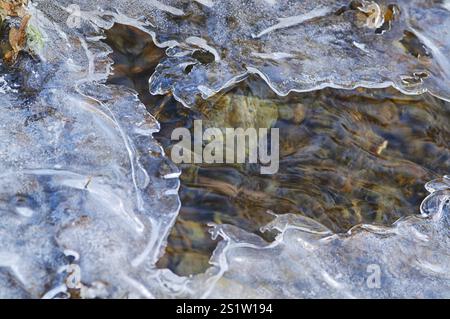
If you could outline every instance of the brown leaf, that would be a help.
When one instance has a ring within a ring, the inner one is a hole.
[[[11,46],[12,50],[5,54],[5,60],[10,63],[14,63],[20,51],[24,50],[26,43],[26,32],[27,26],[31,17],[29,14],[23,17],[21,24],[19,28],[11,28],[9,34],[9,42]]]
[[[6,16],[17,17],[17,16],[22,17],[24,14],[24,7],[28,4],[28,0],[0,0],[0,9],[4,11],[5,11]]]

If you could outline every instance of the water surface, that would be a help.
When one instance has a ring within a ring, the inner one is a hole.
[[[274,218],[268,212],[280,214],[292,213],[310,217],[336,232],[344,232],[358,224],[390,225],[400,217],[417,214],[418,207],[427,194],[423,186],[428,181],[446,174],[450,168],[450,104],[427,94],[416,96],[405,95],[392,88],[342,90],[328,89],[307,93],[292,93],[286,97],[278,97],[258,77],[253,77],[218,95],[189,109],[169,96],[151,96],[148,91],[148,79],[164,52],[156,47],[148,36],[133,28],[117,25],[108,32],[108,42],[114,49],[113,58],[116,64],[110,82],[125,85],[138,90],[141,100],[161,124],[161,132],[155,135],[169,155],[174,142],[169,139],[175,127],[186,127],[192,130],[193,120],[202,118],[204,127],[260,128],[261,127],[280,128],[280,171],[272,176],[261,175],[257,164],[232,165],[228,164],[182,165],[180,196],[182,205],[176,224],[171,233],[165,254],[158,264],[183,275],[202,272],[207,268],[210,256],[217,243],[210,238],[208,223],[230,224],[259,235],[268,240],[274,239],[270,233],[261,233],[259,229]]]

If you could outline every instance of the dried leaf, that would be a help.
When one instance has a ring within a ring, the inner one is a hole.
[[[9,42],[11,46],[12,50],[5,54],[5,60],[10,63],[12,63],[16,60],[19,53],[21,51],[25,48],[26,42],[26,30],[31,16],[27,15],[23,17],[21,24],[19,28],[11,28],[9,34]]]
[[[28,0],[10,0],[4,1],[6,0],[0,0],[0,10],[4,12],[5,16],[16,17],[23,17],[24,15],[24,7],[28,5]]]

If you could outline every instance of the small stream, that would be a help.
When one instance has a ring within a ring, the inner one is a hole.
[[[427,193],[423,186],[426,182],[450,172],[450,104],[429,95],[407,96],[391,88],[343,90],[328,89],[307,93],[293,93],[285,97],[276,96],[258,77],[252,77],[215,97],[188,109],[170,96],[152,96],[148,90],[148,79],[165,53],[153,44],[150,36],[136,29],[118,24],[107,32],[107,43],[113,48],[114,74],[109,78],[109,83],[125,85],[136,90],[149,111],[161,123],[161,131],[154,135],[169,155],[174,142],[170,133],[179,126],[193,130],[193,120],[202,119],[205,127],[259,128],[264,127],[280,128],[280,169],[275,175],[260,175],[258,164],[182,164],[180,196],[182,206],[176,223],[171,232],[165,254],[158,264],[162,268],[167,267],[181,275],[203,272],[209,265],[210,256],[217,244],[209,235],[209,223],[230,224],[263,237],[267,240],[273,239],[270,233],[261,233],[259,229],[273,219],[269,212],[280,214],[292,213],[310,217],[336,232],[345,232],[353,226],[364,223],[379,225],[390,225],[402,216],[415,215]]]

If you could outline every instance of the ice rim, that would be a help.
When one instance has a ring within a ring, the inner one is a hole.
[[[305,22],[324,23],[321,16],[344,7],[316,10],[318,5],[327,8],[328,0],[285,7],[285,1],[232,2],[187,1],[68,1],[36,0],[29,3],[30,23],[42,37],[44,46],[32,48],[40,60],[23,59],[17,67],[21,72],[20,88],[3,70],[1,91],[2,113],[0,117],[2,183],[0,187],[0,297],[27,298],[122,298],[231,297],[235,298],[418,297],[430,298],[450,296],[449,216],[450,180],[449,176],[426,184],[430,194],[420,207],[422,215],[400,219],[391,227],[364,225],[355,227],[346,234],[334,234],[323,226],[307,218],[293,215],[276,216],[263,230],[274,230],[280,232],[275,241],[269,244],[257,236],[228,225],[212,225],[212,236],[222,238],[211,259],[211,266],[205,273],[187,277],[177,276],[167,269],[157,269],[155,263],[163,252],[167,237],[179,210],[179,171],[166,157],[151,135],[159,129],[158,123],[138,100],[136,92],[121,87],[104,84],[111,71],[110,48],[102,42],[103,31],[118,23],[131,25],[151,34],[159,46],[168,48],[168,58],[162,62],[150,80],[153,94],[171,92],[187,106],[200,91],[204,98],[248,76],[251,59],[247,57],[247,68],[242,73],[230,71],[230,58],[222,58],[223,52],[213,48],[212,38],[231,43],[225,32],[193,27],[180,17],[191,11],[197,14],[235,13],[237,19],[248,13],[240,5],[254,4],[251,14],[260,18],[259,10],[268,17],[250,33],[257,40]],[[359,85],[374,87],[395,84],[398,79],[363,78],[359,83],[317,83],[307,89],[282,85],[258,68],[262,76],[277,93],[317,89],[323,86],[352,87]],[[447,93],[438,91],[448,83],[447,77],[438,77],[440,67],[427,57],[430,75],[420,80],[419,89],[407,92],[418,93],[428,89],[445,98]],[[437,13],[440,18],[445,6],[429,11],[425,1],[414,1],[419,9],[411,9],[406,2],[397,2],[403,13],[395,25],[410,25],[403,20],[408,9],[421,16],[421,24]],[[435,27],[418,37],[440,62],[446,48],[432,42],[440,35]],[[221,77],[213,79],[210,64],[202,64],[190,55],[199,50],[211,52]],[[374,286],[368,283],[371,269],[378,269],[380,282]],[[446,36],[444,46],[449,44],[445,18],[439,26],[440,32]],[[414,74],[417,59],[402,61]],[[187,63],[196,63],[188,74],[179,71]],[[269,58],[287,58],[289,53],[279,51]],[[360,50],[370,48],[371,42],[357,42]],[[279,19],[286,11],[296,19]],[[395,38],[394,26],[384,33]],[[268,52],[257,52],[257,57],[266,59]],[[74,15],[74,8],[81,8],[80,14]],[[429,87],[434,81],[442,86]],[[341,12],[360,13],[354,9]],[[212,36],[207,42],[201,36]],[[382,65],[375,66],[381,73]]]

